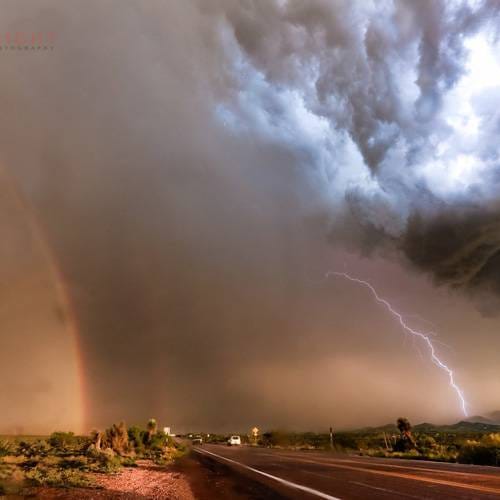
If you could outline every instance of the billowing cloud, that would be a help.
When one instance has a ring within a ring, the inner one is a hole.
[[[222,122],[241,131],[250,129],[295,151],[304,170],[320,184],[331,199],[334,239],[343,240],[339,226],[345,226],[344,218],[348,213],[348,224],[362,225],[360,246],[378,246],[378,241],[395,243],[410,261],[435,275],[439,281],[465,287],[490,286],[496,275],[483,276],[496,267],[485,264],[497,256],[492,219],[497,220],[498,177],[500,154],[497,140],[500,69],[496,26],[499,10],[495,2],[421,2],[409,1],[378,3],[362,2],[287,2],[268,2],[264,6],[249,2],[241,6],[221,4],[219,13],[225,20],[222,39],[232,65],[234,91],[228,95],[220,113]],[[409,242],[416,238],[415,219],[426,220],[419,228],[418,238],[440,241],[444,218],[457,236],[439,259],[447,261],[433,268],[434,257],[421,258]],[[487,233],[493,235],[486,251],[471,251],[468,234],[460,233],[464,225],[475,226],[479,237],[475,245],[482,248]],[[455,256],[474,252],[474,266]]]

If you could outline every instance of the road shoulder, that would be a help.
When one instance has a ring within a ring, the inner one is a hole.
[[[251,478],[250,476],[206,455],[192,452],[181,459],[176,463],[176,470],[187,478],[192,492],[197,500],[282,500],[292,498],[283,494],[275,489]]]

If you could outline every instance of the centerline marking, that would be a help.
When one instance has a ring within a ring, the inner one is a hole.
[[[424,461],[420,461],[418,466],[404,465],[398,465],[391,463],[373,462],[369,462],[366,460],[359,460],[329,457],[307,457],[312,463],[313,459],[319,465],[332,465],[336,463],[349,463],[363,465],[367,467],[393,468],[402,469],[418,473],[422,471],[434,474],[447,474],[461,476],[467,476],[467,478],[479,479],[483,479],[500,481],[500,474],[489,474],[473,472],[456,471],[443,468],[437,468],[433,469],[426,467]],[[280,457],[286,458],[292,460],[302,459],[307,458],[302,456],[296,456],[288,454],[280,454]],[[443,462],[438,462],[439,465],[459,466],[464,464],[449,463]],[[271,454],[267,454],[264,456],[276,456]]]
[[[463,483],[455,481],[433,478],[411,474],[394,472],[368,468],[364,467],[358,467],[346,465],[342,465],[338,463],[331,463],[313,461],[297,457],[298,458],[293,458],[282,454],[283,458],[299,462],[325,466],[332,468],[336,468],[355,471],[362,472],[389,477],[394,477],[413,480],[427,483],[453,487],[488,493],[500,494],[499,488],[467,483]]]

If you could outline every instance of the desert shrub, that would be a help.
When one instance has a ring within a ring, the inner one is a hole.
[[[122,457],[121,461],[121,465],[125,467],[137,467],[137,465],[135,457],[128,456],[126,457]]]
[[[178,453],[182,455],[183,454],[188,450],[185,444],[181,442],[176,442],[172,440],[174,446]]]
[[[78,445],[78,439],[73,432],[55,432],[50,435],[48,442],[51,446],[55,448],[59,448],[64,449]]]
[[[262,436],[262,441],[265,446],[280,447],[285,447],[291,444],[290,436],[288,433],[280,431],[271,431],[265,432]]]
[[[162,431],[157,431],[157,424],[155,419],[151,419],[147,425],[147,429],[144,430],[136,426],[132,426],[128,430],[129,449],[134,450],[138,455],[142,455],[151,458],[158,456],[158,452],[161,452],[167,448],[174,448],[178,446],[171,437]]]
[[[9,455],[14,452],[15,447],[13,443],[11,441],[7,440],[0,440],[0,457]]]
[[[120,455],[125,455],[130,451],[131,445],[127,428],[124,422],[120,422],[119,424],[114,424],[103,432],[95,430],[91,433],[90,442],[91,443],[87,450],[91,455],[99,452],[103,449],[110,449]]]
[[[258,444],[265,446],[278,447],[289,447],[303,449],[326,449],[330,448],[330,438],[328,434],[321,434],[309,432],[303,433],[281,431],[279,430],[272,430],[274,431],[264,432],[258,442]],[[242,436],[242,441],[248,442],[248,436]]]
[[[75,469],[86,470],[88,467],[88,461],[87,457],[83,456],[71,456],[63,459],[58,462],[58,466],[63,469]]]
[[[98,457],[101,452],[101,450],[98,450],[94,444],[92,444],[87,448],[86,452],[86,456],[90,458],[95,459]]]
[[[44,457],[48,455],[51,450],[51,447],[47,441],[38,439],[38,440],[32,442],[20,441],[17,448],[17,455],[23,455],[30,458],[33,457]]]
[[[387,451],[382,449],[370,449],[363,453],[363,455],[364,455],[372,457],[384,458],[385,457],[391,456],[390,452]]]
[[[95,466],[91,468],[97,472],[108,473],[114,473],[119,471],[121,467],[121,462],[120,457],[116,455],[112,449],[108,448],[97,453]]]
[[[423,454],[427,454],[431,453],[437,449],[437,444],[435,439],[431,436],[423,434],[418,436],[416,441],[417,445],[417,450]]]
[[[128,434],[130,446],[135,449],[136,453],[142,453],[144,450],[144,444],[146,432],[136,426],[133,426],[128,429]]]
[[[111,448],[115,452],[121,455],[123,455],[129,451],[129,439],[128,435],[127,428],[124,422],[120,422],[118,425],[114,424],[109,428],[105,431],[101,444],[103,448]]]
[[[354,434],[350,433],[339,433],[335,435],[334,442],[336,446],[345,449],[358,449],[360,448],[358,440]]]
[[[146,457],[150,459],[157,465],[165,466],[171,463],[177,458],[181,456],[184,452],[174,447],[167,447],[160,450],[147,450],[144,455]]]
[[[15,465],[6,463],[0,462],[0,480],[5,480],[10,478],[16,468]]]
[[[62,469],[50,467],[47,467],[39,465],[25,473],[26,480],[33,485],[38,486],[71,487],[85,487],[83,488],[95,487],[95,483],[83,473],[77,470],[71,469]]]
[[[97,449],[95,450],[100,450],[101,448],[101,444],[103,436],[102,432],[97,430],[93,430],[90,435],[90,439],[91,443],[88,449],[92,448],[90,447]]]
[[[61,455],[68,454],[83,453],[90,444],[91,442],[90,438],[86,436],[75,436],[73,432],[55,432],[49,437],[48,442],[53,449],[52,452]]]
[[[150,439],[149,445],[150,449],[155,450],[161,450],[170,445],[172,441],[171,438],[162,431],[159,431],[152,435]]]
[[[468,440],[460,449],[457,459],[460,463],[466,463],[480,465],[500,465],[500,434],[490,434],[485,436],[484,436],[478,441]]]
[[[413,449],[405,452],[394,452],[389,454],[390,457],[399,458],[413,459],[417,459],[422,458],[420,454],[419,454],[417,450]]]
[[[500,461],[499,449],[482,445],[478,445],[465,445],[458,454],[458,461],[461,463],[467,463],[479,465],[499,465]]]

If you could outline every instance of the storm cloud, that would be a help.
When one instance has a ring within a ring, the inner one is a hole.
[[[230,1],[114,1],[44,2],[3,2],[3,32],[54,32],[54,49],[46,52],[2,51],[0,150],[1,161],[41,219],[77,312],[89,391],[88,427],[121,419],[139,423],[153,415],[183,427],[208,426],[218,430],[250,425],[323,426],[332,414],[341,425],[370,423],[355,408],[372,409],[375,421],[409,406],[419,416],[410,385],[416,390],[422,382],[416,378],[394,399],[387,391],[393,371],[406,369],[395,327],[368,303],[364,319],[350,315],[366,296],[317,281],[331,265],[349,263],[370,274],[369,261],[402,287],[407,278],[413,295],[437,294],[444,308],[435,315],[453,324],[448,296],[406,269],[407,263],[441,283],[494,296],[498,291],[498,115],[500,62],[495,52],[499,11],[497,2],[424,2]],[[485,338],[493,327],[489,319],[479,317],[467,298],[457,297],[464,309],[462,327],[484,321]],[[442,418],[448,410],[434,411],[433,402],[449,397],[445,383],[432,401],[418,400],[421,407]],[[480,54],[493,58],[486,75],[476,75],[474,62]],[[367,390],[358,395],[344,389],[354,379]],[[454,346],[469,346],[466,332],[457,331]],[[321,392],[324,379],[332,380],[332,401]],[[384,341],[373,335],[374,328],[389,334]],[[423,298],[419,310],[433,305]],[[477,405],[486,405],[486,394]]]
[[[475,59],[485,59],[489,43],[496,44],[499,8],[496,2],[426,2],[404,1],[371,4],[367,2],[287,2],[225,7],[231,49],[237,56],[233,74],[241,78],[225,112],[244,118],[242,128],[252,126],[268,137],[301,152],[303,168],[323,175],[325,184],[343,213],[333,210],[332,239],[353,241],[353,230],[345,238],[338,226],[360,227],[360,238],[356,244],[364,251],[391,245],[414,265],[432,274],[437,282],[465,288],[497,293],[495,262],[498,256],[497,208],[499,149],[494,137],[498,134],[498,56],[493,53],[495,69],[490,71],[473,64]],[[254,77],[240,77],[242,67]]]

